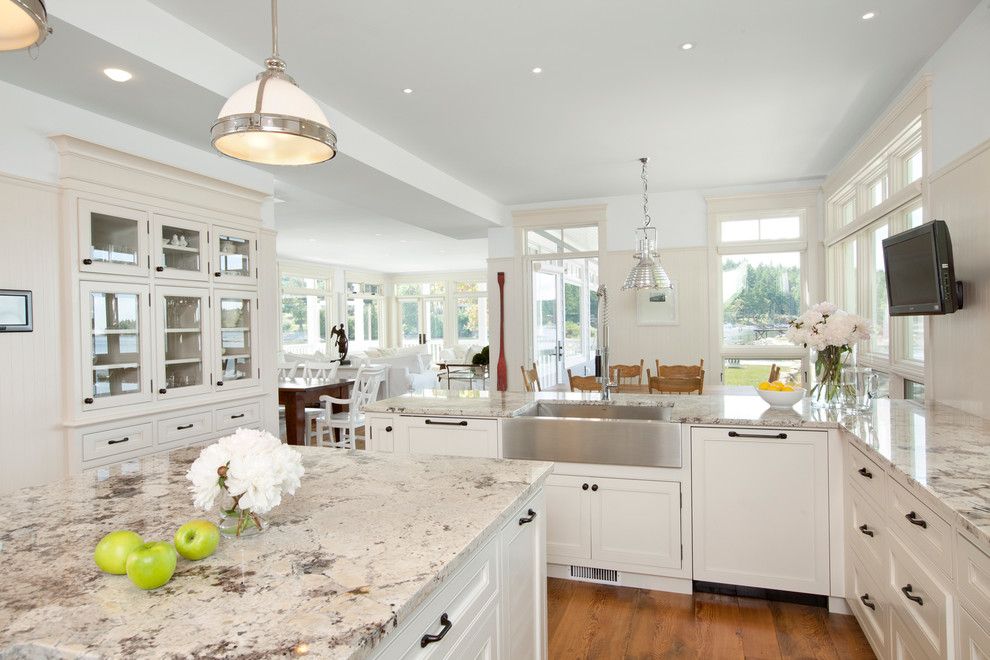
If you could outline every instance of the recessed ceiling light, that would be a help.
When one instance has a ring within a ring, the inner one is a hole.
[[[404,94],[411,94],[413,93],[413,89],[409,88],[405,88],[402,90]]]
[[[132,79],[132,74],[125,70],[117,68],[108,68],[103,70],[103,72],[107,77],[116,82],[126,82]]]
[[[690,50],[694,48],[694,44],[691,42],[686,42],[682,44],[681,44],[680,48],[685,51]]]
[[[532,73],[537,74],[538,74],[542,73],[543,69],[540,67],[535,67],[532,69]]]
[[[865,20],[869,20],[873,19],[876,15],[875,11],[870,11],[862,15],[862,19]]]

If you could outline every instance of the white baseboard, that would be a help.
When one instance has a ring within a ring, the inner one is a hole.
[[[830,614],[841,614],[850,615],[853,613],[845,598],[830,596],[828,600],[828,609]]]
[[[608,582],[600,582],[604,584],[611,584],[618,586],[638,588],[684,594],[689,594],[693,593],[692,579],[665,577],[635,573],[624,571],[618,571],[618,581],[614,583]],[[573,577],[570,574],[570,565],[553,564],[549,563],[547,571],[548,577],[558,578],[579,581],[591,581]]]

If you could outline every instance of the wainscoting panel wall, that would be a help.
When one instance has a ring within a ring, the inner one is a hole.
[[[926,219],[944,220],[948,225],[952,239],[956,278],[964,282],[965,308],[954,314],[933,318],[930,327],[929,380],[933,385],[934,399],[983,417],[990,417],[990,383],[986,376],[990,371],[990,342],[987,337],[990,326],[990,259],[986,256],[990,245],[990,140],[962,157],[933,176],[931,186],[931,212],[926,212]]]
[[[0,265],[0,288],[32,290],[33,294],[33,332],[0,333],[0,493],[61,478],[66,474],[66,456],[60,420],[61,382],[65,375],[59,325],[71,318],[60,299],[61,252],[59,223],[58,192],[56,187],[0,174],[0,241],[4,247]]]

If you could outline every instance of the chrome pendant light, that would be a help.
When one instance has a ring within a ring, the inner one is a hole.
[[[265,61],[266,70],[258,74],[257,79],[235,92],[224,105],[211,131],[213,146],[221,153],[241,160],[268,165],[300,165],[320,163],[332,159],[336,154],[336,135],[329,126],[326,116],[315,101],[298,87],[293,79],[285,72],[286,66],[278,52],[277,0],[272,0],[272,56]]]
[[[47,12],[43,0],[0,0],[0,51],[10,51],[19,50],[41,45],[52,30],[48,25]]]
[[[642,165],[641,177],[643,188],[643,208],[644,222],[643,227],[636,229],[637,241],[637,248],[634,257],[637,262],[628,275],[622,287],[623,290],[632,289],[668,289],[672,288],[670,280],[660,261],[657,245],[657,233],[648,210],[648,186],[647,169],[648,157],[640,158]]]

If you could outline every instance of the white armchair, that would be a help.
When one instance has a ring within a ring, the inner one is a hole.
[[[341,399],[325,395],[320,397],[323,408],[323,412],[315,417],[316,424],[315,439],[317,445],[338,448],[355,449],[356,429],[365,426],[364,407],[369,403],[377,400],[379,389],[387,370],[384,366],[374,365],[362,365],[359,369],[349,399]],[[348,411],[335,413],[332,409],[334,404],[348,407]],[[339,437],[335,436],[338,431]]]

